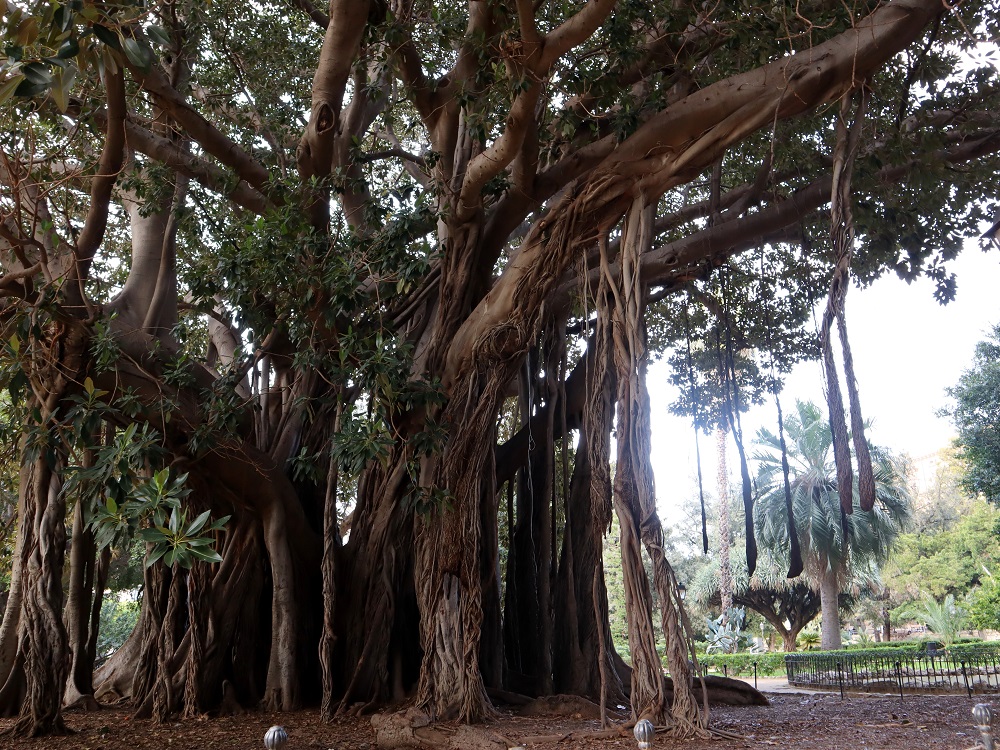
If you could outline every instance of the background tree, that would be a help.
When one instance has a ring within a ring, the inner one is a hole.
[[[799,633],[821,613],[821,599],[819,590],[803,577],[788,578],[789,559],[787,546],[771,547],[767,542],[772,541],[763,528],[768,522],[759,514],[755,522],[760,530],[761,547],[757,568],[752,576],[748,576],[744,548],[739,530],[733,529],[734,542],[731,552],[734,573],[733,602],[738,606],[759,614],[781,638],[783,651],[795,651]],[[695,562],[697,567],[689,587],[691,598],[704,606],[720,608],[722,603],[718,558],[704,558]],[[873,576],[874,570],[866,568],[847,571],[848,577],[843,583],[838,602],[841,609],[851,608],[880,585]]]
[[[949,528],[938,531],[915,530],[900,536],[890,563],[885,568],[884,576],[887,585],[893,590],[915,600],[925,594],[939,600],[950,594],[962,599],[976,586],[987,582],[992,572],[1000,566],[1000,511],[983,500],[972,502],[966,514]]]
[[[910,517],[910,499],[900,463],[882,450],[873,450],[876,488],[876,506],[870,511],[862,511],[856,498],[852,514],[842,514],[836,472],[832,460],[832,439],[829,424],[821,411],[813,404],[798,401],[795,412],[786,418],[793,512],[807,578],[820,593],[822,614],[822,647],[827,650],[841,648],[839,596],[847,577],[867,570],[876,571],[885,561]],[[760,494],[757,500],[762,544],[780,549],[788,546],[788,525],[781,465],[781,448],[777,436],[762,429],[757,436],[760,450],[754,455],[759,467],[757,480]]]
[[[1000,324],[997,324],[986,339],[977,344],[971,368],[962,373],[957,385],[947,391],[955,401],[954,406],[944,412],[953,418],[958,434],[956,442],[966,467],[963,484],[973,494],[981,494],[993,502],[1000,502]]]
[[[1000,587],[995,576],[991,578],[974,591],[969,603],[969,624],[974,628],[1000,630]]]

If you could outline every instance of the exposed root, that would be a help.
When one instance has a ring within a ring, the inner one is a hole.
[[[376,745],[380,748],[436,748],[440,750],[506,750],[514,744],[505,737],[482,727],[459,724],[432,723],[430,717],[419,709],[411,708],[401,713],[385,714],[375,714],[371,721],[376,734]]]

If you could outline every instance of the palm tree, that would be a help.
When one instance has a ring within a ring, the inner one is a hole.
[[[854,490],[854,512],[848,516],[841,514],[830,426],[823,412],[813,403],[797,401],[796,412],[785,420],[793,514],[807,580],[820,593],[822,616],[821,625],[823,649],[836,649],[842,646],[838,601],[841,590],[851,577],[870,579],[876,576],[911,514],[911,499],[905,485],[901,462],[877,446],[871,448],[876,494],[875,508],[867,513],[860,510],[856,483]],[[763,428],[757,436],[759,450],[754,457],[758,464],[758,497],[756,501],[756,528],[761,546],[777,551],[789,549],[788,524],[779,438]]]

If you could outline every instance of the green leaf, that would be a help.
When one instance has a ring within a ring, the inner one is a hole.
[[[58,70],[55,76],[55,85],[51,88],[50,93],[55,104],[61,112],[66,112],[69,105],[69,93],[75,81],[77,70],[74,65],[64,70]],[[93,396],[93,383],[91,382],[91,389],[87,392]],[[92,379],[87,378],[87,382]]]
[[[143,72],[147,72],[151,69],[153,58],[153,54],[150,48],[142,44],[132,37],[124,37],[123,40],[125,54],[129,61]]]
[[[100,24],[96,24],[92,27],[95,36],[106,45],[116,50],[122,50],[121,41],[118,34],[110,29]]]
[[[23,66],[22,70],[27,80],[34,84],[47,86],[51,85],[53,80],[52,75],[48,68],[40,63],[32,62]]]
[[[15,38],[17,45],[23,47],[31,45],[38,38],[38,21],[33,16],[25,19],[18,25]]]
[[[68,31],[71,27],[73,23],[73,12],[71,8],[67,6],[61,6],[57,8],[53,17],[53,23],[59,31],[64,32]]]
[[[30,98],[47,91],[50,85],[46,84],[41,84],[33,83],[24,78],[17,87],[14,92],[16,96],[24,98]]]
[[[207,530],[217,531],[220,530],[224,530],[226,524],[232,516],[230,515],[226,515],[212,522],[212,523]]]
[[[11,336],[9,342],[10,348],[15,355],[19,354],[20,341],[16,333]],[[15,79],[11,79],[0,88],[0,104],[13,93],[13,88],[16,88],[16,83],[11,89],[10,93],[6,95],[3,94],[8,86],[15,81]]]
[[[149,568],[161,558],[171,548],[165,546],[154,549],[147,557],[144,564],[144,568]]]
[[[223,559],[220,554],[213,549],[190,548],[189,551],[192,556],[209,563],[217,563],[222,562]]]
[[[210,516],[210,511],[206,510],[197,517],[188,527],[185,533],[188,536],[195,536],[204,527]]]
[[[8,81],[4,81],[0,88],[0,104],[2,104],[13,96],[18,87],[25,78],[21,75],[16,75]],[[11,336],[11,349],[17,340],[17,336]],[[17,354],[17,349],[14,349],[14,354]]]
[[[79,54],[80,48],[78,40],[74,37],[69,38],[59,48],[56,56],[61,59],[68,59],[74,57]]]
[[[118,511],[118,505],[112,496],[108,495],[105,505],[107,510],[110,515],[117,515]]]
[[[146,35],[154,42],[164,46],[168,46],[173,42],[168,32],[160,26],[153,24],[151,24],[146,27]]]
[[[159,529],[154,527],[141,529],[137,534],[137,538],[144,542],[156,544],[165,541],[169,538],[163,534]]]
[[[85,379],[83,385],[84,389],[87,394],[93,394],[94,390],[94,384],[92,378],[88,376]]]

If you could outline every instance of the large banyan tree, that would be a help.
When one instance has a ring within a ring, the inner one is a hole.
[[[830,320],[841,321],[849,268],[865,281],[886,270],[935,277],[944,298],[955,290],[946,265],[997,199],[997,68],[962,53],[999,33],[989,2],[925,0],[659,2],[643,0],[353,0],[265,2],[0,0],[5,48],[0,59],[0,234],[3,410],[19,456],[16,549],[0,639],[0,706],[26,734],[61,730],[61,706],[76,700],[128,699],[140,715],[190,714],[240,704],[286,710],[318,702],[327,716],[410,700],[434,719],[482,720],[498,695],[572,693],[630,707],[684,735],[705,730],[699,695],[691,692],[685,621],[655,508],[670,492],[652,485],[646,367],[652,352],[685,349],[692,388],[722,372],[729,420],[745,404],[735,363],[760,351],[775,380],[795,359],[819,351],[809,312],[833,284]],[[97,616],[112,554],[134,540],[146,546],[140,622],[126,644],[94,674]],[[631,665],[623,664],[610,640],[601,543],[615,513],[620,525]],[[656,633],[662,631],[672,683],[663,679]]]

